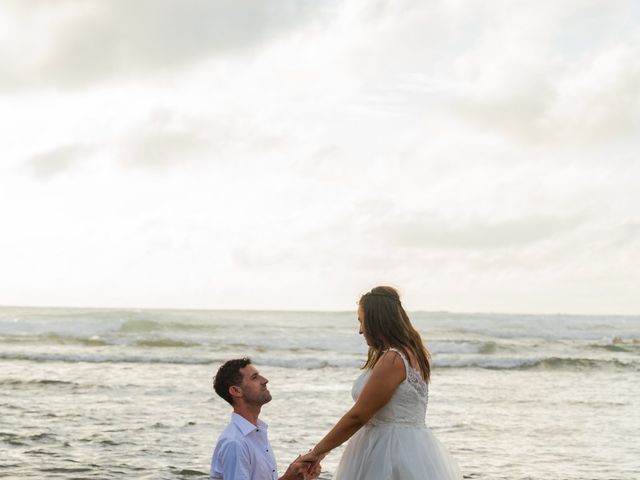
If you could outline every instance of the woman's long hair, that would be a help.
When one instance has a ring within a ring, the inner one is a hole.
[[[364,310],[364,334],[369,346],[368,359],[362,368],[373,368],[384,352],[390,348],[395,348],[401,351],[409,361],[412,353],[418,362],[424,381],[429,382],[431,369],[430,362],[430,355],[423,342],[419,333],[412,325],[409,318],[401,304],[399,294],[393,287],[385,286],[378,286],[362,296],[359,301],[359,306]]]

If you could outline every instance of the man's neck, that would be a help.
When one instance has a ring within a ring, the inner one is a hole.
[[[249,405],[243,404],[241,405],[234,405],[234,413],[238,414],[251,423],[256,426],[258,425],[258,418],[261,410],[261,406]]]

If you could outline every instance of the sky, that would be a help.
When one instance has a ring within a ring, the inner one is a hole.
[[[534,313],[640,314],[640,3],[635,0],[344,0],[3,0],[0,20],[0,305],[307,310],[354,310],[358,296],[378,284],[397,286],[409,310]]]

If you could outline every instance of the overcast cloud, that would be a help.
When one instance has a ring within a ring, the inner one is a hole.
[[[415,0],[293,1],[78,1],[10,0],[0,14],[0,206],[4,234],[0,235],[0,304],[218,308],[351,309],[358,294],[380,282],[399,286],[410,308],[431,310],[604,313],[640,313],[639,277],[640,173],[640,3],[630,0],[506,1]]]
[[[283,0],[276,3],[257,0],[182,0],[142,0],[131,2],[126,0],[100,1],[59,0],[54,3],[40,0],[9,0],[3,24],[6,28],[0,59],[7,74],[0,85],[10,88],[49,86],[80,87],[118,77],[124,81],[142,74],[159,73],[170,73],[177,68],[184,68],[211,57],[236,55],[250,52],[284,36],[292,29],[298,28],[311,18],[320,19],[322,2]]]

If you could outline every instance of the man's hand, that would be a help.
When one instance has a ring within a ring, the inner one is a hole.
[[[326,457],[327,453],[319,455],[315,454],[312,449],[308,453],[298,457],[297,461],[306,463],[308,467],[307,471],[307,475],[304,480],[309,480],[317,478],[320,474],[321,470],[320,462]]]
[[[305,480],[311,480],[315,479],[320,476],[321,470],[321,466],[319,462],[312,464],[306,464],[308,465],[307,474],[306,472]]]
[[[281,476],[279,480],[307,480],[315,477],[309,476],[309,469],[311,464],[308,462],[300,461],[301,457],[299,455],[289,466],[283,476]]]
[[[298,457],[295,461],[306,462],[309,467],[307,471],[307,475],[304,480],[309,480],[314,478],[318,478],[322,469],[320,466],[320,462],[326,457],[328,452],[317,455],[312,449],[300,457]]]

